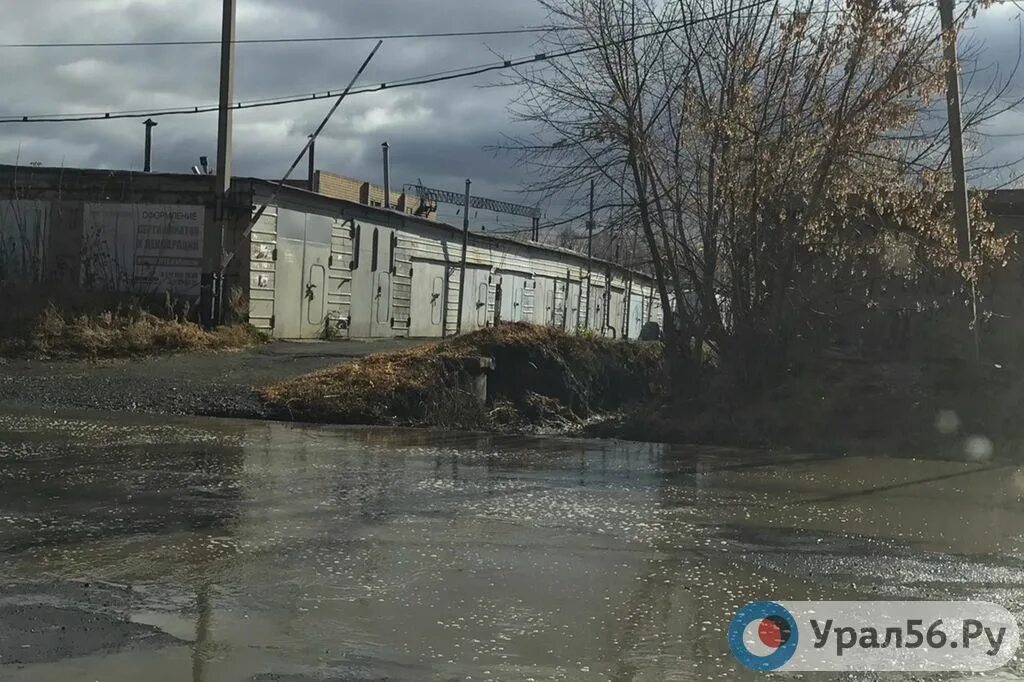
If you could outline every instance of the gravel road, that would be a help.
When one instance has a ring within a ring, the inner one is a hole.
[[[0,359],[0,405],[130,411],[164,414],[259,418],[267,416],[255,390],[271,383],[367,355],[429,342],[422,340],[387,339],[370,341],[302,342],[274,342],[257,348],[231,352],[195,353],[113,360],[48,360]]]

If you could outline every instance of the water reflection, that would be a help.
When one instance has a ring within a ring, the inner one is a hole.
[[[400,430],[323,428],[228,421],[72,418],[24,414],[0,416],[0,606],[36,602],[133,623],[139,628],[116,645],[65,658],[58,651],[25,665],[2,665],[13,658],[0,646],[3,679],[220,680],[297,679],[759,679],[735,666],[725,647],[724,629],[734,610],[751,599],[977,596],[1016,606],[1024,577],[1010,557],[1021,550],[1020,478],[990,464],[806,456],[543,438],[521,438]],[[77,581],[118,585],[124,602],[108,614],[109,591],[69,589]],[[144,648],[153,631],[178,638]],[[978,525],[963,530],[964,517]]]

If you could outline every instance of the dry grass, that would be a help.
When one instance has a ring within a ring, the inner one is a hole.
[[[434,344],[395,352],[373,355],[273,385],[261,392],[264,400],[291,416],[310,421],[329,421],[350,423],[387,424],[399,420],[421,420],[427,416],[429,404],[437,402],[430,397],[438,393],[446,374],[443,360]]]
[[[183,351],[237,349],[266,342],[266,336],[249,325],[231,325],[208,331],[191,322],[160,317],[132,305],[94,313],[64,311],[48,302],[35,317],[21,312],[18,319],[3,325],[4,335],[0,337],[0,355],[27,355],[53,357],[121,357]]]
[[[444,341],[395,352],[379,354],[269,386],[262,391],[263,400],[282,416],[307,421],[343,423],[432,425],[450,428],[490,428],[536,423],[546,415],[557,414],[561,420],[584,417],[594,410],[612,408],[627,401],[649,396],[660,374],[661,350],[660,344],[639,344],[568,334],[553,328],[516,323],[486,329]],[[479,404],[468,387],[469,377],[461,360],[474,357],[494,358],[497,368],[488,375],[489,395],[493,410]]]

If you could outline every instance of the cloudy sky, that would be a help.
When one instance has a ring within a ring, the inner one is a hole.
[[[417,181],[459,191],[466,177],[474,179],[474,194],[514,200],[527,172],[512,159],[485,151],[505,134],[518,132],[506,109],[514,93],[507,88],[481,88],[499,79],[491,74],[477,78],[354,97],[344,104],[318,145],[318,167],[358,178],[380,179],[380,143],[386,139],[392,147],[393,185]],[[185,47],[29,49],[0,49],[0,115],[46,114],[158,108],[217,103],[218,46]],[[508,29],[545,23],[545,14],[535,0],[239,0],[238,39]],[[216,0],[4,0],[0,42],[139,41],[218,38],[220,29],[220,3]],[[0,125],[0,162],[141,169],[144,127],[137,119],[81,123]],[[335,89],[345,84],[373,42],[238,46],[235,100],[247,100]],[[533,35],[387,41],[363,79],[368,84],[408,77],[531,54]],[[330,104],[325,101],[235,113],[235,174],[272,177],[282,173]],[[186,172],[203,154],[215,159],[216,114],[160,118],[155,134],[154,170]],[[964,37],[983,61],[999,63],[1004,72],[1012,68],[1019,46],[1021,9],[1011,4],[983,10]],[[990,123],[987,130],[997,136],[981,142],[994,160],[1024,157],[1024,112],[1009,112]]]
[[[480,88],[500,80],[493,74],[448,83],[358,96],[345,102],[317,145],[318,168],[379,182],[381,141],[391,143],[392,184],[415,182],[461,191],[466,177],[474,178],[474,194],[516,201],[523,170],[510,158],[484,151],[514,129],[507,112],[509,89]],[[83,49],[0,49],[0,115],[146,109],[218,102],[218,46]],[[306,37],[506,29],[543,24],[546,15],[533,0],[238,0],[238,38]],[[216,0],[4,0],[0,42],[139,41],[218,38],[220,31],[220,2]],[[0,162],[141,169],[144,127],[138,119],[81,123],[0,125]],[[372,45],[368,42],[237,46],[236,101],[343,88]],[[371,84],[484,63],[530,54],[535,35],[387,40],[361,81]],[[280,176],[331,105],[323,101],[235,113],[235,175]],[[216,113],[162,118],[154,132],[154,170],[187,172],[200,155],[216,156]]]

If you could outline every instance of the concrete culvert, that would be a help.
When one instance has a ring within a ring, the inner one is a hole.
[[[661,339],[661,332],[660,325],[654,321],[648,321],[642,326],[639,336],[639,341],[657,341]]]

